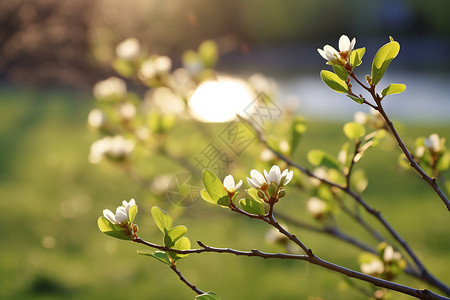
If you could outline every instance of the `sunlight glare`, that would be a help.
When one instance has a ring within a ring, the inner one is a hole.
[[[205,81],[194,91],[189,100],[189,108],[193,117],[202,122],[211,122],[218,123],[231,121],[236,118],[236,114],[242,114],[243,110],[255,99],[255,95],[246,83],[240,79],[229,77],[221,77],[216,81]]]

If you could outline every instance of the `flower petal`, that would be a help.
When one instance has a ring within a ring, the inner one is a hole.
[[[252,187],[256,189],[260,188],[261,185],[259,185],[254,181],[251,179],[247,177],[246,177],[248,184]]]
[[[112,211],[108,210],[110,209],[105,209],[104,211],[103,209],[103,214],[105,218],[109,220],[111,223],[115,224],[117,223],[115,217],[115,216]]]
[[[226,190],[232,189],[233,187],[233,190],[235,186],[235,182],[234,179],[232,175],[228,175],[224,178],[223,185],[224,186]]]
[[[268,183],[274,183],[278,185],[280,184],[281,176],[281,172],[279,166],[275,165],[273,166],[272,166],[268,174],[266,174],[266,178]]]
[[[264,176],[258,171],[254,169],[252,171],[251,169],[250,176],[251,176],[253,181],[260,187],[264,183],[266,183],[266,180]]]
[[[344,35],[342,35],[339,40],[339,48],[340,52],[344,52],[349,50],[350,42],[348,36]]]
[[[237,190],[241,187],[243,183],[241,179],[236,185],[234,188],[236,190]]]

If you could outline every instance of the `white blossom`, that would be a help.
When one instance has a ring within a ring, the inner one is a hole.
[[[224,187],[227,191],[228,192],[232,194],[236,191],[241,187],[243,183],[241,179],[236,185],[235,182],[235,181],[232,175],[228,175],[224,178],[223,185]]]
[[[140,45],[139,41],[135,38],[129,38],[117,45],[116,49],[116,53],[117,57],[118,57],[125,60],[132,60],[138,58],[140,54]]]
[[[280,187],[287,185],[291,180],[293,176],[293,171],[286,169],[281,173],[279,166],[273,165],[268,173],[265,169],[263,176],[259,171],[255,170],[251,170],[250,174],[251,178],[247,177],[247,180],[250,186],[254,188],[260,189],[272,183],[273,183]]]
[[[378,259],[373,259],[368,263],[364,263],[360,265],[361,271],[366,274],[373,276],[376,276],[382,274],[384,271],[384,265],[382,261]]]
[[[400,252],[394,251],[394,250],[392,246],[389,245],[385,248],[383,256],[383,260],[387,263],[395,261],[400,261],[402,257]]]
[[[326,212],[327,208],[327,204],[322,200],[316,197],[313,197],[309,199],[307,203],[307,208],[308,212],[312,214],[315,218],[316,217],[323,215]]]
[[[133,104],[129,102],[125,102],[120,105],[118,109],[119,113],[119,114],[122,118],[126,120],[130,120],[134,118],[136,115],[136,108]]]
[[[317,49],[320,55],[325,59],[331,64],[345,65],[349,52],[353,50],[356,42],[356,38],[352,38],[352,42],[346,35],[342,35],[339,40],[339,52],[333,47],[329,45],[325,45],[323,49]]]
[[[438,153],[442,151],[441,142],[443,145],[444,139],[440,139],[439,135],[435,133],[434,133],[424,140],[425,145],[431,152]]]
[[[124,223],[125,222],[129,222],[129,210],[131,207],[136,205],[135,201],[136,200],[132,199],[128,202],[124,200],[122,203],[122,206],[117,207],[115,215],[112,211],[111,211],[107,209],[103,210],[103,214],[105,218],[109,220],[111,223],[120,225]]]
[[[97,108],[93,108],[89,113],[88,118],[88,125],[94,128],[99,128],[103,126],[104,126],[107,121],[106,115],[105,115],[103,111]]]
[[[118,135],[113,137],[108,136],[96,141],[91,145],[89,157],[89,161],[95,164],[100,162],[105,156],[110,157],[114,159],[123,159],[130,155],[134,148],[134,142],[126,139],[122,136]]]
[[[105,80],[98,82],[94,85],[93,92],[95,98],[100,99],[107,99],[111,97],[118,97],[120,98],[125,96],[127,92],[127,88],[125,82],[121,79],[117,77],[113,76]]]

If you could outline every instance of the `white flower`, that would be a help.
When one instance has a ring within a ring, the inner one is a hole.
[[[117,77],[112,76],[105,80],[96,83],[93,89],[93,93],[96,99],[107,99],[111,97],[124,97],[127,92],[127,88],[125,82],[121,79]]]
[[[88,118],[88,123],[91,127],[95,128],[99,128],[103,126],[104,126],[107,121],[106,115],[105,115],[103,111],[97,108],[93,108],[89,113]]]
[[[172,67],[172,62],[170,58],[166,56],[158,56],[155,58],[151,58],[144,61],[141,65],[140,69],[140,73],[145,81],[145,79],[151,79],[158,75],[166,74],[169,73]]]
[[[136,205],[135,200],[131,199],[129,202],[125,201],[122,202],[122,206],[117,207],[115,215],[112,211],[111,211],[107,209],[103,210],[103,214],[105,218],[109,220],[111,223],[120,225],[124,223],[125,222],[129,222],[129,210],[131,207]]]
[[[313,197],[309,199],[307,203],[307,209],[314,217],[318,217],[322,215],[326,212],[327,208],[327,204],[322,200],[316,197]]]
[[[129,38],[117,45],[116,49],[116,53],[117,57],[118,57],[125,60],[132,60],[138,58],[138,57],[140,53],[140,45],[139,41],[135,38]]]
[[[355,120],[353,121],[359,124],[363,125],[367,124],[368,120],[369,119],[367,114],[361,111],[357,111],[354,115],[353,119]]]
[[[368,263],[364,263],[360,265],[361,271],[366,274],[373,276],[379,275],[383,273],[384,271],[384,265],[382,261],[378,259],[373,259],[372,261]]]
[[[346,35],[342,35],[339,40],[339,47],[340,53],[336,49],[329,45],[325,45],[323,49],[317,49],[320,55],[325,59],[331,64],[336,64],[345,65],[348,57],[349,52],[353,50],[356,42],[356,37],[351,41]]]
[[[424,140],[425,145],[431,152],[438,153],[442,150],[441,146],[441,142],[443,145],[443,139],[440,139],[438,134],[434,133]]]
[[[227,175],[224,179],[223,184],[224,188],[231,194],[233,194],[241,187],[243,183],[241,179],[236,185],[235,182],[235,181],[232,175]]]
[[[134,118],[136,114],[136,108],[133,104],[129,102],[125,102],[120,105],[118,109],[119,113],[119,114],[122,118],[126,120],[130,120]]]
[[[123,159],[130,155],[134,148],[134,142],[126,139],[122,136],[118,136],[110,137],[108,136],[96,141],[91,145],[89,157],[89,161],[94,164],[99,163],[105,156],[110,157],[114,159]]]
[[[268,173],[265,169],[264,172],[264,177],[260,172],[256,170],[251,170],[250,174],[251,178],[247,178],[248,184],[254,188],[262,189],[271,183],[273,183],[280,187],[287,185],[291,180],[293,176],[293,171],[286,169],[281,173],[279,166],[273,165]]]
[[[267,186],[268,184],[264,176],[258,171],[254,169],[250,171],[250,174],[251,178],[247,177],[247,181],[250,186],[257,189],[263,188]]]
[[[145,109],[151,112],[155,112],[156,111],[164,115],[181,115],[185,110],[186,106],[181,96],[173,92],[170,88],[164,87],[159,87],[149,91],[145,97]]]
[[[401,253],[394,251],[393,247],[389,245],[385,248],[383,256],[383,260],[387,263],[395,261],[400,261],[402,257],[401,254]]]
[[[160,74],[168,73],[171,69],[172,66],[172,62],[170,58],[166,56],[158,56],[154,61],[154,66],[157,73]]]

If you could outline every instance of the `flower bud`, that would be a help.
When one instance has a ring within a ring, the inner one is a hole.
[[[264,199],[265,195],[264,192],[263,192],[260,190],[258,190],[257,194],[259,198]]]
[[[281,189],[278,193],[278,198],[281,198],[285,196],[286,194],[286,193],[285,189]]]

